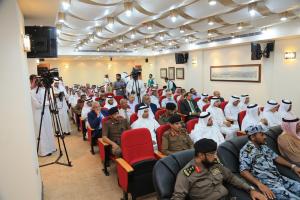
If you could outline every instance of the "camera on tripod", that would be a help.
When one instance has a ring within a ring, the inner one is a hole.
[[[36,78],[36,82],[38,86],[40,86],[42,85],[47,88],[50,88],[54,80],[59,80],[58,77],[59,77],[59,73],[57,68],[47,69],[49,68],[40,68],[38,71],[38,76]]]
[[[141,68],[133,67],[131,74],[131,75],[134,80],[138,80],[138,78],[141,74],[142,70]]]

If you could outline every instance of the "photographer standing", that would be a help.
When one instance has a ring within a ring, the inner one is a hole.
[[[54,136],[51,118],[49,107],[49,102],[47,97],[46,99],[45,106],[42,125],[41,130],[39,148],[38,156],[49,156],[54,152],[56,151]],[[30,75],[31,93],[31,97],[33,112],[36,137],[37,139],[39,136],[39,131],[41,119],[41,114],[42,112],[45,89],[37,80],[36,75]]]
[[[135,95],[135,98],[137,102],[141,103],[141,99],[145,93],[146,89],[145,88],[144,83],[141,79],[141,70],[136,68],[133,68],[131,75],[131,79],[127,84],[126,90],[129,96],[130,94]]]
[[[57,105],[59,112],[59,116],[63,133],[66,135],[70,135],[71,130],[69,118],[68,113],[68,107],[66,102],[65,93],[63,88],[59,86],[61,84],[57,81],[55,81],[54,84],[53,91],[54,89],[54,94],[56,99]]]

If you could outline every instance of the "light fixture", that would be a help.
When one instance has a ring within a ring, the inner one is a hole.
[[[280,18],[280,21],[285,22],[287,19],[287,13],[283,13]]]
[[[266,34],[268,31],[268,29],[266,28],[264,28],[260,31],[264,34]]]
[[[147,40],[146,38],[145,43],[148,44],[149,42],[148,38]]]
[[[185,32],[185,28],[184,27],[180,27],[180,33],[184,33]]]
[[[250,16],[253,17],[254,17],[256,13],[256,8],[255,10],[256,6],[256,3],[252,3],[254,4],[250,4],[248,7],[248,11]]]
[[[78,46],[78,49],[81,50],[82,48],[82,46]]]
[[[172,41],[169,41],[168,45],[171,46],[172,45]]]
[[[164,35],[162,34],[160,34],[160,37],[159,37],[161,41],[164,40]]]
[[[231,38],[235,38],[235,34],[233,33],[231,33]]]
[[[62,9],[65,11],[69,9],[70,7],[70,0],[63,0],[61,4],[62,5]]]
[[[76,53],[78,51],[78,47],[75,47],[74,51],[75,49]]]
[[[97,49],[98,53],[100,50],[100,48],[98,46]]]
[[[124,49],[127,50],[128,49],[127,45],[124,45]]]
[[[61,12],[59,12],[58,15],[58,20],[60,23],[64,23],[65,21],[65,13]]]
[[[238,25],[238,30],[244,29],[243,28],[243,27],[241,23]]]
[[[108,27],[111,28],[113,27],[114,23],[114,18],[112,17],[107,17]]]
[[[122,36],[119,38],[119,42],[123,42],[123,38]]]
[[[217,1],[215,0],[208,0],[208,4],[211,6],[212,6],[216,5]]]
[[[176,14],[173,10],[173,12],[171,12],[171,20],[174,24],[176,22],[177,18]]]
[[[117,48],[117,52],[120,52],[120,50],[121,49]]]
[[[132,38],[130,39],[133,39],[135,38],[135,32],[133,30],[130,37]]]
[[[152,30],[152,28],[153,28],[151,24],[148,24],[147,28],[148,30]]]
[[[214,25],[214,21],[211,19],[208,20],[208,25],[210,25],[210,26]]]
[[[30,39],[29,35],[24,35],[23,40],[23,47],[25,52],[30,52],[31,50],[31,46]]]
[[[92,42],[94,41],[94,35],[89,35],[89,41]]]
[[[102,32],[102,28],[101,27],[97,27],[96,26],[95,31],[98,36],[100,36],[101,32]]]
[[[189,42],[189,38],[187,36],[185,39],[185,42]]]
[[[126,16],[129,17],[132,15],[132,8],[133,10],[132,2],[124,2],[124,7],[126,11],[124,12],[126,12]]]
[[[212,36],[212,32],[210,31],[208,31],[208,35],[209,37]]]
[[[285,52],[284,57],[284,59],[296,59],[296,52]]]

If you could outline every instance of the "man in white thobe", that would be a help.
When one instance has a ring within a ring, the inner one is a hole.
[[[45,107],[44,112],[41,130],[38,155],[41,156],[48,156],[52,154],[52,153],[56,151],[56,148],[54,138],[54,133],[52,125],[52,121],[49,108],[49,104],[48,97],[46,97]],[[36,75],[32,75],[30,76],[31,88],[31,99],[33,112],[34,122],[34,128],[36,137],[38,140],[40,124],[42,108],[43,108],[43,103],[45,91],[45,87],[40,87],[38,91],[37,92]]]
[[[222,134],[226,135],[226,140],[232,139],[232,138],[236,136],[236,132],[239,130],[239,126],[236,124],[234,124],[226,119],[224,115],[223,111],[220,107],[219,109],[220,103],[220,99],[217,97],[213,97],[212,96],[210,105],[206,111],[210,113],[212,117],[213,121],[219,128]]]
[[[237,96],[233,95],[233,97],[232,95],[229,101],[225,107],[224,111],[226,119],[229,121],[233,122],[234,124],[238,124],[237,119],[238,121],[238,115],[240,111],[239,106],[238,106],[240,102],[240,98]]]
[[[151,90],[151,96],[150,94],[151,102],[153,103],[158,107],[156,108],[160,108],[159,99],[157,96],[158,96],[157,93],[157,89],[153,88]]]
[[[224,137],[221,132],[220,133],[219,127],[214,125],[213,122],[211,115],[209,112],[201,112],[200,116],[199,117],[198,122],[195,126],[190,135],[189,135],[192,141],[195,143],[199,140],[203,138],[211,139],[213,140],[219,145],[225,141]]]
[[[290,100],[284,99],[283,99],[280,104],[279,110],[278,111],[280,115],[280,118],[292,119],[296,118],[296,117],[292,111],[291,112],[292,108],[292,102]]]
[[[166,98],[164,98],[161,102],[161,106],[162,108],[166,108],[166,104],[169,103],[174,103],[176,106],[177,108],[177,104],[176,101],[175,101],[171,90],[166,90]]]
[[[201,98],[197,103],[197,104],[200,110],[203,111],[203,106],[209,103],[208,97],[209,95],[205,93],[203,93],[201,94]]]
[[[240,111],[246,110],[248,105],[249,105],[250,101],[250,99],[249,95],[245,94],[243,94],[242,96],[241,94],[240,101],[240,102],[238,106],[239,106]]]
[[[135,96],[136,95],[131,94],[130,96],[129,94],[128,101],[128,105],[133,113],[134,111],[135,113],[135,108],[138,103],[138,101],[136,101]]]
[[[147,106],[141,106],[138,110],[138,118],[131,126],[132,129],[141,128],[146,128],[150,131],[153,144],[154,150],[157,150],[157,146],[156,133],[155,134],[156,129],[160,126],[158,122],[152,117],[149,114],[149,110],[151,109]]]
[[[68,113],[68,108],[65,97],[65,93],[64,90],[60,90],[59,87],[59,82],[55,81],[54,84],[53,91],[54,89],[54,94],[56,99],[57,107],[59,112],[59,116],[63,133],[66,135],[70,135],[71,131],[71,128]]]
[[[91,111],[92,107],[92,103],[93,101],[91,97],[87,99],[86,99],[84,103],[84,105],[81,112],[81,117],[84,121],[85,119],[86,125],[86,127],[90,127],[89,126],[87,118],[89,112]]]
[[[247,106],[246,114],[242,122],[241,129],[243,131],[244,131],[250,126],[255,126],[260,124],[261,125],[265,128],[269,127],[268,126],[268,124],[267,120],[262,118],[262,113],[261,115],[260,110],[257,104],[251,104]]]
[[[115,100],[113,96],[107,96],[104,107],[105,108],[109,109],[108,110],[113,107],[117,107],[117,101]]]
[[[268,122],[268,126],[271,127],[281,125],[282,121],[280,114],[278,111],[279,107],[279,104],[274,100],[268,100],[264,108],[263,114],[263,118],[265,118]]]

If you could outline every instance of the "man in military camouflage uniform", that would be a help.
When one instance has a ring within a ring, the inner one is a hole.
[[[252,199],[263,200],[267,200],[264,196],[255,190],[255,188],[249,185],[240,179],[236,176],[228,169],[224,167],[216,161],[216,155],[217,143],[210,139],[203,138],[198,141],[194,144],[195,153],[195,157],[178,173],[177,177],[174,192],[171,200],[184,200],[188,195],[191,200],[216,200],[224,198],[228,195],[228,190],[224,187],[223,182],[224,181],[236,187],[244,190],[250,193]]]
[[[266,136],[264,134],[267,130],[260,125],[250,126],[245,130],[248,135],[249,140],[241,150],[240,153],[240,170],[241,174],[245,179],[254,184],[270,199],[287,200],[300,200],[300,183],[294,180],[288,178],[281,175],[276,167],[273,162],[274,161],[289,168],[299,175],[300,173],[300,168],[295,165],[290,163],[280,156],[273,151],[265,145]]]
[[[164,133],[162,139],[162,145],[161,150],[163,154],[168,155],[176,152],[193,148],[193,143],[188,134],[186,129],[182,127],[181,118],[179,115],[175,114],[169,118],[169,123],[171,128]]]
[[[174,115],[176,114],[176,105],[173,103],[170,102],[166,104],[166,112],[160,116],[158,121],[160,125],[163,125],[168,123],[169,122],[169,118]]]

